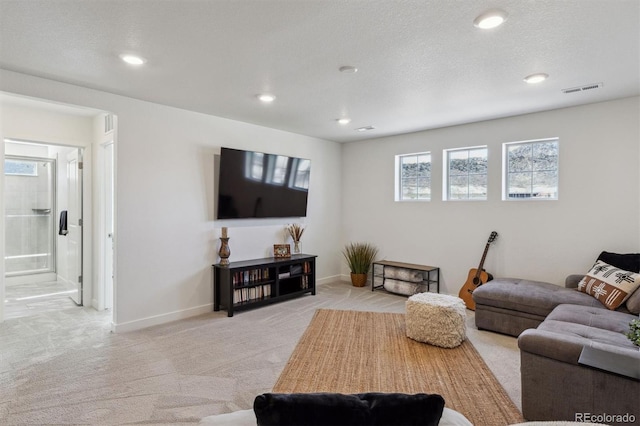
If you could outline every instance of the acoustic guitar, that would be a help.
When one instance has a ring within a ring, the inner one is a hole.
[[[493,276],[485,271],[483,267],[490,245],[494,242],[498,235],[497,232],[493,231],[490,236],[485,247],[480,263],[477,269],[475,268],[470,269],[467,280],[459,292],[459,297],[464,301],[467,308],[471,310],[475,310],[475,302],[472,297],[472,294],[475,289],[481,285],[493,279]]]

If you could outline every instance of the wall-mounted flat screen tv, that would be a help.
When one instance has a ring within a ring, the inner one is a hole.
[[[222,147],[220,156],[218,187],[217,212],[217,219],[259,218],[306,217],[311,160],[306,159],[252,151],[247,151]]]

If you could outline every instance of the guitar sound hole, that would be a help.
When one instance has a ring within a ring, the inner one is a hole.
[[[477,286],[481,284],[482,283],[480,279],[481,278],[475,277],[473,279],[473,284]]]

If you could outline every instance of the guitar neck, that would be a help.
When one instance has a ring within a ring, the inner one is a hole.
[[[490,246],[490,243],[487,243],[484,250],[482,257],[476,272],[476,278],[478,278],[482,272],[484,263]]]

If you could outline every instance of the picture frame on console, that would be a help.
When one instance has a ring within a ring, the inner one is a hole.
[[[273,248],[274,257],[277,258],[287,258],[291,257],[291,255],[290,244],[274,244],[274,250]]]

